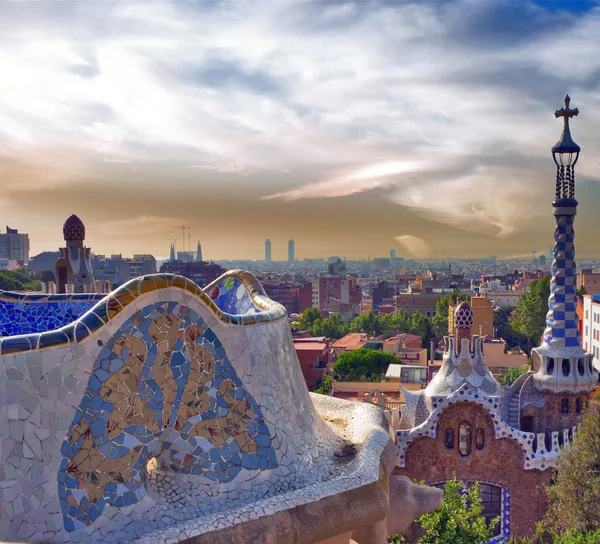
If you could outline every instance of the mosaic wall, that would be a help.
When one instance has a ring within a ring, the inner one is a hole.
[[[249,293],[245,285],[237,277],[228,277],[223,280],[219,280],[217,285],[209,291],[211,297],[219,308],[223,311],[232,314],[240,314],[255,313],[259,311],[253,303]]]
[[[173,472],[200,475],[218,482],[229,482],[244,468],[256,470],[272,469],[277,466],[268,431],[259,408],[240,382],[215,334],[193,310],[171,302],[146,306],[126,322],[100,353],[86,391],[62,449],[63,457],[58,478],[61,505],[67,530],[73,530],[96,520],[106,505],[121,507],[136,503],[146,492],[147,464],[153,458]]]
[[[248,273],[233,270],[204,290],[183,277],[161,274],[134,279],[104,298],[78,320],[57,330],[0,338],[0,540],[55,543],[74,542],[163,543],[183,540],[318,501],[328,501],[337,495],[361,488],[361,497],[375,497],[373,483],[380,483],[382,452],[391,445],[378,408],[320,396],[328,420],[347,421],[337,434],[318,416],[300,370],[284,308],[266,297],[260,284]],[[225,298],[216,301],[225,309],[256,307],[252,313],[234,314],[226,312],[207,294],[222,283]],[[333,519],[323,518],[320,523],[337,524],[343,512]],[[362,446],[347,453],[348,440]],[[371,502],[361,510],[373,516]]]
[[[423,436],[436,437],[437,424],[440,417],[445,409],[457,403],[467,402],[482,406],[490,415],[494,425],[496,438],[510,438],[516,441],[522,449],[524,456],[524,468],[528,470],[537,469],[544,470],[551,467],[555,467],[562,448],[567,445],[576,432],[576,427],[559,432],[555,431],[551,433],[551,446],[547,449],[545,445],[545,433],[537,434],[521,431],[512,427],[503,420],[500,409],[500,397],[487,397],[477,390],[466,384],[450,396],[431,397],[433,410],[424,422],[417,426],[409,429],[396,431],[397,443],[397,466],[406,467],[406,451],[413,440]]]
[[[37,294],[25,294],[6,292],[0,292],[0,336],[10,336],[43,332],[57,329],[73,322],[90,309],[107,295],[100,294],[55,295]]]

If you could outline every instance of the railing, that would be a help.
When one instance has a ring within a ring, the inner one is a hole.
[[[398,401],[393,401],[389,402],[386,402],[386,409],[389,410],[395,408],[399,410],[400,410],[400,407],[405,403]]]

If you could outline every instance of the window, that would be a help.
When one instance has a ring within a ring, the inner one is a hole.
[[[477,450],[479,450],[483,449],[484,445],[484,430],[483,428],[479,428],[476,432],[476,446]]]
[[[489,484],[479,483],[480,495],[483,509],[482,514],[488,524],[489,524],[493,518],[502,517],[501,487]],[[493,536],[499,535],[501,531],[501,524],[499,521],[493,528]],[[468,487],[474,484],[469,482]]]
[[[569,399],[562,399],[561,404],[561,413],[564,417],[568,416],[569,412]]]
[[[575,401],[575,410],[577,415],[579,415],[581,414],[582,406],[582,402],[581,398],[577,398]]]
[[[425,385],[427,384],[427,374],[428,370],[426,366],[421,368],[401,368],[400,383],[411,383]]]
[[[445,440],[445,444],[447,449],[453,449],[454,445],[454,431],[452,428],[448,428],[447,430],[446,428]]]
[[[470,454],[471,450],[471,425],[467,422],[462,422],[459,426],[459,451],[462,456],[466,456]]]

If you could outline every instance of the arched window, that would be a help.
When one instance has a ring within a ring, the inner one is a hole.
[[[569,400],[567,397],[566,399],[562,399],[561,404],[561,415],[565,417],[567,417],[569,413]]]
[[[565,377],[568,377],[570,373],[571,368],[571,364],[570,360],[565,358],[562,362],[562,372]]]
[[[447,449],[453,449],[454,445],[454,431],[451,427],[446,429],[445,440],[445,444]]]
[[[462,422],[459,426],[459,451],[461,455],[466,456],[470,454],[471,450],[471,425],[467,422]]]
[[[553,374],[554,366],[554,358],[550,357],[547,362],[547,374],[551,375]]]
[[[476,432],[476,446],[477,450],[479,450],[483,449],[484,445],[484,439],[485,441],[484,434],[484,429],[482,428],[478,428]]]
[[[582,410],[582,402],[581,398],[576,398],[575,403],[575,410],[577,415],[580,415]]]

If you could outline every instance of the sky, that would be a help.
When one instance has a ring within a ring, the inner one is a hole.
[[[553,117],[567,91],[581,114],[571,122],[573,139],[583,148],[577,169],[576,195],[580,204],[575,226],[578,258],[600,257],[596,211],[600,202],[600,2],[503,0],[310,2],[246,2],[0,2],[0,222],[30,235],[32,254],[62,246],[62,222],[75,212],[87,226],[86,244],[97,253],[152,253],[158,257],[167,256],[171,239],[182,249],[182,224],[191,226],[185,245],[200,240],[207,259],[262,259],[265,238],[272,239],[274,259],[287,259],[287,239],[295,239],[297,258],[337,255],[353,258],[387,256],[391,248],[406,258],[518,257],[546,251],[552,242],[554,174],[550,149],[560,136],[563,122]]]

